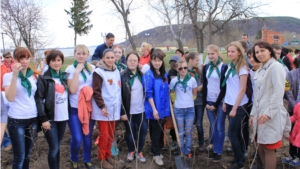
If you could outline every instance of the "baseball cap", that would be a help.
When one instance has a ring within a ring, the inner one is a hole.
[[[171,61],[175,61],[176,62],[181,59],[178,55],[174,55],[170,57],[169,64]]]

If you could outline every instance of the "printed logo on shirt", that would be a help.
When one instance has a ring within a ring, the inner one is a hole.
[[[112,79],[108,79],[107,81],[108,81],[111,86],[113,82],[113,80]]]
[[[121,87],[121,81],[119,79],[118,84],[118,86]]]
[[[184,92],[184,89],[182,84],[179,84],[175,87],[178,89],[183,92]],[[186,91],[191,90],[192,90],[192,86],[191,85],[187,85]]]
[[[55,94],[56,92],[55,96],[56,94],[55,103],[58,104],[64,104],[67,100],[66,96],[64,95],[65,93],[65,89],[64,85],[60,84],[62,85],[58,84],[55,84]]]

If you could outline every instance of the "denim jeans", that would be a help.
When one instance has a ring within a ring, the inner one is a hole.
[[[48,164],[50,169],[59,169],[60,155],[60,145],[63,138],[65,132],[66,126],[67,121],[50,121],[51,126],[51,130],[43,130],[45,137],[49,146],[48,159]]]
[[[163,144],[164,130],[163,132],[164,123],[165,119],[154,120],[150,119],[149,120],[149,128],[151,143],[151,151],[154,157],[155,156],[159,156],[161,153],[161,147],[164,146],[160,144]]]
[[[201,148],[204,144],[204,136],[203,123],[204,107],[203,105],[195,105],[194,111],[195,111],[196,127],[197,127],[198,137],[198,143]]]
[[[25,119],[18,119],[8,118],[8,122],[7,125],[9,133],[11,140],[13,151],[14,156],[12,169],[29,169],[30,158],[30,154],[32,150],[36,136],[37,126],[37,118]]]
[[[82,125],[78,117],[78,109],[76,108],[72,108],[70,117],[69,118],[68,124],[70,131],[71,136],[70,145],[70,159],[74,162],[78,162],[79,158],[79,151],[81,143],[83,142],[83,158],[85,163],[90,162],[91,160],[92,137],[93,127],[95,122],[94,120],[90,120],[89,125],[89,133],[86,135],[84,135],[82,129]]]
[[[128,152],[133,152],[137,150],[138,154],[139,153],[141,152],[143,148],[145,143],[145,139],[147,134],[148,125],[147,121],[145,117],[145,113],[142,113],[138,114],[130,114],[127,121],[124,121],[124,123],[126,130],[126,140],[128,147]]]
[[[237,164],[243,164],[244,155],[245,151],[245,145],[244,140],[242,134],[242,122],[246,115],[246,108],[247,104],[238,107],[236,111],[236,115],[234,118],[230,117],[229,119],[228,134],[229,139],[231,143],[234,154],[235,162]],[[226,113],[230,113],[231,109],[232,111],[233,106],[231,105],[226,104]]]
[[[216,109],[215,111],[211,111],[207,109],[206,108],[208,118],[210,122],[210,131],[212,132],[212,136],[214,151],[214,153],[221,155],[222,153],[225,137],[225,124],[226,114],[222,109],[222,103],[220,103],[220,104]],[[210,106],[214,104],[213,102],[209,102],[208,100],[207,105],[209,105]]]
[[[192,133],[193,123],[195,116],[195,111],[194,107],[189,107],[191,108],[174,108],[175,112],[176,124],[177,122],[178,133],[181,145],[181,150],[183,154],[187,154],[191,153],[192,137]]]

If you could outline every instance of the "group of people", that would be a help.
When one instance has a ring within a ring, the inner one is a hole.
[[[143,153],[148,127],[151,141],[151,152],[155,163],[160,166],[164,165],[162,151],[165,145],[165,134],[164,127],[166,119],[170,117],[173,109],[178,131],[170,130],[173,142],[170,148],[175,151],[178,146],[180,151],[187,159],[192,159],[192,128],[196,125],[198,136],[199,151],[204,151],[204,131],[202,123],[205,109],[210,123],[210,143],[207,158],[217,162],[221,161],[226,133],[225,122],[227,115],[229,120],[228,135],[234,156],[230,169],[242,169],[248,150],[250,137],[255,143],[255,147],[263,164],[265,169],[276,169],[276,158],[275,149],[281,148],[283,136],[289,138],[291,143],[290,149],[291,157],[284,158],[284,162],[294,165],[300,165],[298,132],[291,132],[291,122],[297,126],[299,106],[295,106],[299,101],[300,57],[294,57],[295,70],[285,72],[285,65],[279,57],[283,54],[275,50],[280,47],[261,41],[251,44],[244,41],[236,41],[229,43],[226,48],[229,65],[225,64],[219,47],[212,44],[207,47],[208,64],[199,67],[199,54],[195,52],[184,53],[179,49],[175,51],[181,55],[171,57],[169,62],[171,69],[167,72],[164,61],[166,55],[162,50],[153,48],[146,42],[142,43],[140,50],[142,55],[132,51],[125,55],[123,47],[119,45],[114,45],[114,35],[109,33],[106,38],[106,42],[96,48],[91,64],[86,61],[90,54],[88,48],[84,45],[77,45],[74,51],[75,62],[66,68],[65,73],[61,69],[65,58],[61,51],[53,49],[46,54],[46,66],[40,74],[29,67],[32,56],[28,49],[21,47],[16,48],[13,53],[14,63],[10,67],[10,72],[5,73],[1,79],[8,104],[7,108],[1,105],[1,114],[7,113],[8,117],[2,116],[2,124],[7,118],[7,127],[14,153],[13,169],[29,168],[30,156],[37,132],[42,131],[49,146],[48,159],[49,169],[60,169],[60,146],[67,124],[70,131],[70,157],[72,169],[78,168],[79,150],[82,143],[83,149],[82,154],[85,167],[91,169],[96,167],[91,161],[92,141],[92,132],[96,124],[100,133],[95,141],[97,146],[99,160],[102,168],[110,169],[123,165],[112,157],[111,147],[114,141],[114,137],[116,121],[120,120],[124,123],[126,131],[125,136],[128,148],[127,161],[137,160],[143,163],[147,161]],[[284,96],[289,100],[289,114],[283,105]],[[249,133],[249,124],[253,128],[252,137]],[[176,138],[177,133],[179,138],[177,145]],[[0,100],[3,104],[3,95]]]

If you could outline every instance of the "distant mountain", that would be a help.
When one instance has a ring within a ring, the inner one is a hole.
[[[222,38],[221,32],[214,36],[213,42],[221,46],[229,42],[233,39],[237,40],[240,39],[243,33],[247,33],[250,35],[250,39],[254,41],[256,34],[262,27],[266,26],[270,29],[275,31],[282,32],[286,31],[289,32],[294,32],[300,35],[300,19],[292,17],[258,17],[250,19],[241,21],[235,20],[231,21],[226,29],[229,29],[230,35],[224,36]],[[133,37],[135,42],[137,46],[140,46],[142,42],[146,42],[147,41],[154,46],[166,46],[168,45],[173,46],[177,46],[177,44],[173,37],[173,35],[171,34],[169,26],[159,26],[154,28],[142,31]],[[195,40],[191,25],[186,25],[186,28],[183,34],[182,38],[184,45],[191,48],[196,46],[195,44]],[[149,37],[145,36],[145,33],[149,33],[151,35]],[[126,44],[127,48],[130,44],[127,39]],[[207,39],[204,39],[205,43],[207,43]],[[121,43],[125,46],[125,41]],[[177,28],[175,25],[174,30],[175,28],[175,32]]]

